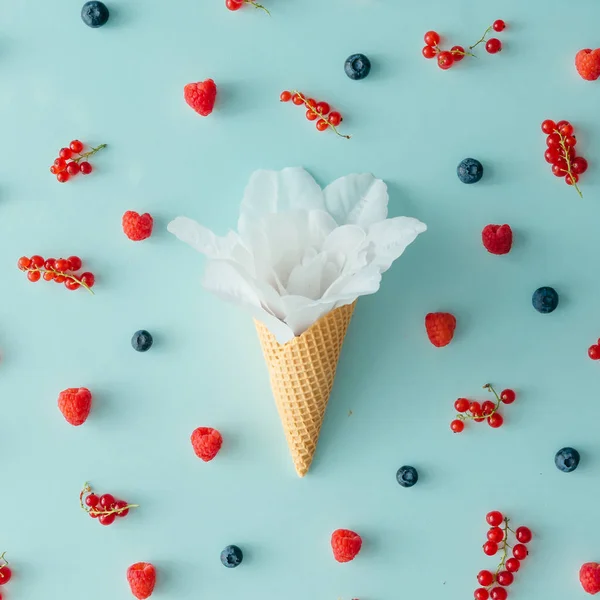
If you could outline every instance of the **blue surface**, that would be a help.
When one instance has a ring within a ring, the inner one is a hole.
[[[15,568],[6,598],[128,599],[125,570],[133,561],[153,561],[159,572],[155,599],[259,598],[263,600],[433,598],[470,599],[479,570],[496,564],[482,554],[486,511],[499,508],[535,531],[532,550],[511,591],[511,599],[562,600],[580,594],[576,571],[584,561],[599,560],[597,390],[599,366],[586,357],[586,349],[600,334],[597,267],[600,177],[598,169],[600,84],[581,81],[572,64],[577,50],[598,45],[599,2],[580,0],[571,21],[564,2],[477,1],[411,3],[373,0],[265,0],[274,17],[249,9],[230,14],[221,1],[112,2],[109,25],[94,31],[80,22],[81,1],[4,3],[0,39],[0,246],[2,289],[0,308],[0,371],[2,482],[0,544]],[[371,171],[390,185],[390,214],[408,214],[430,226],[385,276],[379,294],[360,300],[347,339],[315,463],[307,479],[296,478],[270,393],[268,379],[251,319],[200,289],[201,257],[166,233],[167,221],[183,213],[222,233],[235,224],[243,187],[254,169],[304,165],[323,184],[353,171]],[[583,199],[549,173],[539,124],[544,118],[571,119],[591,168],[582,179]],[[445,73],[420,56],[423,33],[434,27],[454,43],[470,44],[497,17],[507,21],[502,54],[469,60]],[[79,254],[97,276],[96,297],[46,283],[30,284],[15,266],[18,256],[37,252],[49,256]],[[487,381],[518,390],[518,401],[505,409],[506,427],[472,426],[458,437],[448,431],[456,397],[481,395]],[[299,108],[277,102],[281,90],[295,87],[341,109],[350,142],[316,131]],[[123,521],[104,529],[78,509],[79,488],[88,478],[98,488],[142,505]],[[47,171],[59,148],[74,138],[109,147],[95,157],[93,175],[60,186]],[[95,395],[91,417],[81,429],[67,426],[55,405],[60,389],[87,385]],[[219,86],[218,107],[209,118],[198,117],[182,100],[184,84],[213,77]],[[451,310],[459,319],[455,341],[441,351],[428,344],[423,315],[435,310]],[[192,429],[203,424],[221,429],[226,443],[210,465],[197,460],[188,441]],[[365,538],[361,555],[348,565],[334,563],[328,537],[337,527],[354,529]],[[508,222],[516,241],[509,256],[489,256],[479,241],[483,225]],[[129,209],[153,214],[156,234],[146,242],[133,244],[121,233],[120,216]],[[562,300],[554,314],[540,315],[531,306],[532,291],[543,285],[555,286]],[[368,79],[354,83],[344,73],[344,60],[355,51],[368,54],[374,66]],[[456,178],[456,164],[471,155],[486,167],[483,181],[467,187]],[[562,474],[554,466],[554,453],[563,446],[577,447],[583,457],[576,473]],[[218,555],[228,543],[242,547],[245,562],[234,571],[223,568]],[[404,463],[417,467],[421,478],[413,489],[401,489],[394,476]],[[156,343],[148,353],[133,352],[129,340],[137,329],[149,329]]]

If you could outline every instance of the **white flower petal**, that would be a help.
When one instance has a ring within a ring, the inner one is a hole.
[[[406,217],[395,217],[372,225],[369,229],[368,238],[371,243],[371,248],[368,259],[371,264],[379,267],[382,273],[386,271],[391,265],[404,251],[406,247],[414,241],[419,234],[424,232],[427,228],[425,224],[414,218]]]
[[[191,219],[186,217],[178,217],[168,224],[167,229],[179,239],[210,258],[228,258],[230,255],[234,246],[240,242],[237,233],[231,232],[225,237],[218,237],[210,230]]]

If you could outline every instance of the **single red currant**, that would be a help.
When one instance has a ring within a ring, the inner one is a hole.
[[[303,105],[304,103],[304,101],[301,95],[297,93],[292,96],[292,100],[293,104],[298,105]]]
[[[496,413],[492,414],[487,420],[488,423],[490,427],[494,428],[498,428],[502,426],[504,422],[503,416],[496,412]]]
[[[488,570],[483,570],[478,573],[477,578],[478,583],[483,587],[488,587],[493,584],[495,578],[493,573]]]
[[[329,123],[332,125],[337,127],[341,122],[342,121],[342,117],[340,113],[335,111],[329,114]]]
[[[35,270],[37,271],[28,271],[27,273],[27,277],[30,282],[36,282],[40,280],[41,276],[41,275],[40,271]]]
[[[508,596],[508,593],[506,589],[499,587],[495,587],[490,591],[490,595],[492,600],[506,600]]]
[[[330,111],[330,105],[326,102],[320,102],[316,104],[316,110],[319,114],[323,115],[327,115]]]
[[[22,256],[24,257],[19,258],[17,265],[20,270],[25,270],[29,268],[32,262],[30,258],[28,257]]]
[[[436,56],[437,52],[435,48],[431,46],[427,45],[422,49],[422,52],[423,56],[427,59],[432,59]]]
[[[65,287],[69,290],[73,291],[78,289],[80,287],[80,283],[70,278],[67,278],[64,283]]]
[[[520,561],[524,560],[528,555],[528,551],[526,546],[522,544],[516,544],[513,548],[513,556]]]
[[[511,389],[506,389],[501,392],[500,397],[501,401],[506,404],[512,404],[516,399],[516,393]]]
[[[116,502],[115,507],[119,512],[116,513],[118,517],[122,518],[128,515],[129,511],[127,507],[127,503],[124,501],[120,500]]]
[[[305,102],[305,105],[310,108],[316,108],[317,101],[312,98],[308,98]]]
[[[464,430],[465,426],[464,422],[460,420],[456,419],[451,422],[450,427],[451,425],[451,430],[455,433],[460,433]]]
[[[489,541],[493,542],[498,544],[503,541],[504,537],[504,531],[499,527],[492,527],[487,533],[487,537]]]
[[[116,516],[113,512],[113,514],[104,514],[100,515],[98,520],[102,525],[106,526],[111,525],[115,520]]]
[[[50,166],[50,172],[54,175],[55,175],[59,172],[56,167],[57,166],[54,165]]]
[[[496,407],[495,403],[491,401],[485,401],[482,405],[482,414],[485,416],[491,416],[494,411]]]
[[[291,100],[292,96],[291,92],[287,91],[283,91],[280,95],[280,101],[284,102],[288,102]]]
[[[33,255],[31,258],[31,262],[30,266],[33,268],[39,269],[43,267],[45,263],[45,262],[44,258],[39,255]]]
[[[507,571],[513,573],[518,571],[520,567],[520,561],[517,559],[513,557],[508,559],[505,564],[505,567]]]
[[[588,355],[590,359],[595,360],[600,360],[600,345],[596,344],[589,347],[588,351]]]
[[[91,173],[93,169],[92,170],[92,166],[88,161],[84,161],[80,163],[79,167],[82,174],[86,175]]]
[[[509,586],[513,583],[514,579],[514,577],[512,573],[507,571],[500,571],[497,576],[497,580],[498,584],[505,587]]]
[[[465,51],[463,47],[456,45],[458,46],[453,46],[450,51],[452,54],[455,62],[459,62],[464,59],[466,55]]]
[[[572,175],[568,174],[567,174],[565,178],[565,182],[569,185],[573,185],[579,181],[579,177],[578,175],[573,173]]]
[[[12,576],[12,572],[10,568],[6,565],[0,568],[0,585],[2,585],[6,584],[10,581]]]
[[[474,419],[473,417],[474,422],[479,423],[483,422],[485,419],[481,410],[480,412],[474,413],[473,414]]]
[[[502,513],[498,511],[490,511],[486,516],[486,520],[488,524],[494,527],[500,526],[505,518]]]
[[[99,502],[99,498],[95,493],[94,495],[93,493],[88,495],[85,499],[85,503],[88,507],[93,508],[97,506]]]
[[[547,136],[547,138],[546,142],[548,147],[560,147],[560,143],[561,139],[558,133],[552,133]]]
[[[502,44],[500,40],[496,38],[492,38],[487,41],[486,46],[486,51],[491,54],[495,54],[501,51],[502,47]]]
[[[43,276],[42,276],[45,281],[51,281],[55,278],[56,274],[50,271],[47,271],[43,273]]]
[[[60,284],[65,282],[66,278],[66,276],[64,275],[56,275],[54,279],[55,282]]]
[[[522,526],[516,529],[515,536],[519,543],[525,544],[529,543],[532,538],[532,533],[530,529],[524,526]]]
[[[483,551],[485,555],[491,556],[495,555],[498,551],[498,545],[497,543],[488,541],[483,546]]]
[[[474,595],[475,600],[488,600],[489,598],[489,593],[486,589],[482,588],[478,588],[480,589],[475,590]]]
[[[69,266],[70,266],[68,261],[62,258],[61,258],[55,261],[55,269],[63,273],[69,270]]]
[[[63,183],[67,182],[68,181],[70,176],[69,175],[66,171],[60,171],[56,176],[58,182]]]
[[[451,68],[454,63],[454,58],[452,54],[448,51],[443,51],[438,54],[437,62],[438,60],[438,65],[442,70],[446,70]]]
[[[576,157],[572,162],[571,167],[573,174],[582,174],[586,171],[588,167],[588,163],[586,159],[582,157]]]
[[[565,123],[560,127],[559,132],[564,136],[572,136],[574,131],[574,130],[573,126],[569,123]]]
[[[93,287],[95,282],[95,278],[93,274],[89,272],[84,272],[80,277],[80,281],[89,288]]]
[[[483,412],[482,411],[482,407],[480,403],[476,401],[474,401],[470,403],[469,407],[469,411],[474,414]]]
[[[44,268],[48,270],[53,270],[55,267],[56,260],[53,258],[47,258],[44,264]]]
[[[572,147],[576,146],[577,142],[577,140],[575,136],[566,136],[564,139],[564,143],[568,146]]]
[[[567,164],[565,160],[561,158],[557,162],[557,163],[552,166],[552,172],[555,176],[560,177],[564,177],[567,172]]]
[[[319,119],[316,124],[316,127],[318,131],[323,131],[327,130],[329,126],[327,121],[323,119]]]
[[[312,109],[308,109],[306,112],[306,119],[310,121],[313,121],[317,119],[319,117],[318,116]]]
[[[61,148],[59,152],[59,157],[63,158],[63,159],[67,160],[71,158],[73,153],[71,149],[69,148]]]
[[[504,21],[500,19],[494,22],[492,26],[495,32],[502,32],[506,27],[506,25]]]
[[[70,266],[70,270],[73,271],[78,271],[82,266],[82,259],[77,256],[70,256],[67,260]]]
[[[550,164],[554,164],[559,160],[560,156],[559,150],[557,148],[553,147],[551,148],[547,148],[544,155],[545,157],[546,162]]]
[[[78,140],[75,140],[71,141],[70,146],[69,146],[72,152],[77,153],[81,153],[83,149],[84,146],[82,142]]]
[[[99,502],[101,507],[106,510],[110,509],[111,506],[115,503],[115,499],[113,495],[109,494],[105,494],[100,497],[100,498]]]
[[[557,128],[556,123],[552,120],[543,120],[541,127],[542,131],[547,135],[554,133]]]
[[[469,400],[464,398],[460,398],[455,401],[454,406],[455,410],[460,413],[463,413],[469,410],[470,404]]]
[[[62,158],[60,157],[55,159],[54,164],[55,167],[57,172],[61,172],[65,170],[67,165],[66,161]]]
[[[239,0],[226,0],[226,7],[231,11],[236,11],[242,8],[243,4],[243,1],[239,3]]]
[[[77,175],[80,171],[80,169],[79,164],[73,161],[67,165],[67,171],[69,175],[73,176]]]
[[[571,124],[569,122],[565,120],[562,120],[556,123],[556,128],[559,132],[561,129],[563,126]]]
[[[434,31],[428,31],[424,36],[424,40],[426,45],[431,46],[437,46],[440,42],[440,37],[438,33]]]

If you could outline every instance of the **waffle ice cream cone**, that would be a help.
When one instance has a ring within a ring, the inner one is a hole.
[[[269,373],[273,393],[296,470],[300,477],[305,476],[312,462],[333,384],[343,342],[355,307],[355,303],[335,309],[326,314],[302,334],[284,345],[279,344],[273,335],[262,323],[255,321],[257,331]]]

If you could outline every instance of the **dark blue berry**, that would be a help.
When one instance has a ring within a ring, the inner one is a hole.
[[[109,11],[105,4],[99,1],[89,1],[82,6],[81,17],[85,24],[92,28],[97,28],[105,25],[109,18]]]
[[[153,343],[153,339],[151,334],[145,330],[140,330],[135,332],[132,338],[131,342],[132,346],[136,351],[141,352],[145,352],[150,349]]]
[[[221,561],[224,566],[228,568],[234,568],[240,565],[243,559],[243,555],[242,551],[238,546],[234,545],[228,545],[221,553]]]
[[[555,464],[560,471],[567,473],[574,471],[578,467],[580,460],[580,455],[578,451],[569,447],[565,447],[557,452],[555,458]]]
[[[533,307],[539,312],[545,314],[553,312],[557,307],[559,302],[559,298],[558,294],[554,288],[546,286],[538,288],[533,294],[532,299]]]
[[[370,60],[364,54],[353,54],[345,60],[344,70],[348,77],[354,80],[360,80],[365,78],[369,75],[371,68]]]
[[[396,477],[399,484],[403,487],[407,488],[411,487],[417,483],[418,479],[418,472],[414,467],[410,466],[402,466],[397,472]]]
[[[466,158],[457,166],[457,174],[460,181],[466,184],[472,184],[480,181],[483,175],[483,166],[478,160],[471,158]]]

